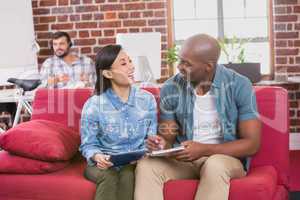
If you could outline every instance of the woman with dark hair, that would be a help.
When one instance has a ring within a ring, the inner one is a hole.
[[[82,111],[81,124],[81,144],[80,149],[84,157],[87,159],[88,165],[85,171],[85,177],[97,184],[96,200],[104,199],[107,200],[132,200],[134,191],[134,177],[135,165],[134,163],[119,167],[114,167],[112,162],[108,159],[110,154],[119,153],[145,149],[144,141],[147,136],[156,134],[157,128],[156,103],[152,94],[131,85],[134,83],[134,67],[129,57],[120,45],[108,45],[103,48],[97,53],[96,60],[96,71],[97,79],[95,87],[95,94],[86,102]]]

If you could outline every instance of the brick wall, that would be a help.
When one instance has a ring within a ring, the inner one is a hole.
[[[286,73],[290,76],[296,75],[300,75],[300,33],[299,35],[300,27],[300,0],[273,0],[274,26],[274,45],[275,61],[274,59],[275,67],[275,73]],[[280,86],[282,86],[289,90],[290,104],[290,132],[300,132],[300,84],[284,84]]]
[[[38,42],[41,47],[39,58],[40,65],[48,56],[52,54],[49,43],[52,32],[60,30],[68,32],[72,37],[74,44],[74,49],[83,54],[94,57],[99,48],[105,45],[115,43],[115,38],[117,33],[150,32],[160,32],[162,35],[162,58],[165,58],[167,46],[167,0],[32,0],[35,30],[37,35]],[[168,76],[168,71],[165,62],[163,61],[161,70],[163,80]]]
[[[299,102],[300,96],[300,84],[296,84],[298,83],[294,84],[283,85],[287,90],[288,88],[289,94],[290,114],[290,132],[293,133],[300,133],[300,111],[299,106],[300,100]]]
[[[300,37],[299,33],[300,27],[300,0],[274,0],[273,13],[274,11],[274,36],[275,58],[275,72],[286,72],[290,75],[300,75]]]

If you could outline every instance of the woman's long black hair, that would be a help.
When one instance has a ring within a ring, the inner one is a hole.
[[[99,95],[107,90],[107,89],[112,87],[111,81],[105,77],[103,75],[103,70],[110,70],[113,63],[122,49],[122,45],[107,45],[99,50],[96,56],[96,60],[95,64],[97,80],[96,79],[95,90],[95,95]]]

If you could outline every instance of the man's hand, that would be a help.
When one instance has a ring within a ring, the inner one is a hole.
[[[150,152],[152,151],[166,149],[167,144],[164,138],[160,136],[156,135],[154,136],[148,136],[147,141],[146,139],[146,144],[147,148]]]
[[[202,156],[206,156],[205,153],[207,150],[207,145],[189,140],[189,141],[182,142],[181,145],[185,147],[185,149],[179,152],[173,154],[176,160],[187,162],[190,162],[198,159],[202,157]]]
[[[70,79],[70,77],[66,74],[62,74],[64,75],[60,75],[58,78],[60,83],[61,82],[67,83]]]
[[[47,81],[48,85],[52,85],[50,86],[55,85],[59,82],[59,79],[57,77],[51,76],[49,77],[48,77]]]
[[[89,78],[88,74],[82,72],[80,75],[80,81],[84,82],[89,80]]]
[[[95,161],[97,165],[96,165],[99,169],[103,169],[104,170],[109,168],[113,166],[113,162],[112,164],[109,160],[109,156],[98,153],[93,156],[93,160]]]

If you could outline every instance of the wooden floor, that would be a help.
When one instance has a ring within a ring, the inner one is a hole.
[[[293,192],[300,192],[300,150],[296,150],[298,151],[290,151],[290,191]],[[297,199],[300,200],[300,198]]]
[[[291,192],[289,198],[289,200],[300,200],[300,192]]]

